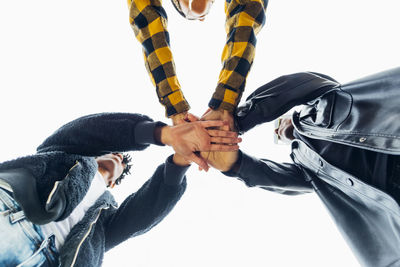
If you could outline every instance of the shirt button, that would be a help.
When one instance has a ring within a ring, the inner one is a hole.
[[[353,180],[349,178],[348,177],[346,181],[348,185],[353,186],[354,184]]]
[[[323,162],[320,158],[319,160],[319,164],[322,168],[323,166]]]

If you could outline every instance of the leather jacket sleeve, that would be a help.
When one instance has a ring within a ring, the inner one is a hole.
[[[120,152],[136,150],[143,150],[151,144],[156,144],[161,145],[154,140],[154,127],[166,125],[161,122],[155,122],[150,118],[144,115],[131,113],[99,113],[81,117],[66,124],[56,131],[50,136],[37,148],[37,152],[62,151],[71,154],[77,154],[85,156],[98,156],[113,152]]]
[[[249,187],[259,187],[263,189],[286,195],[295,195],[313,192],[312,185],[306,181],[302,171],[297,165],[290,163],[278,163],[265,159],[259,159],[248,155],[242,152],[240,166],[237,172],[224,172],[226,176],[236,177],[243,182]]]
[[[185,173],[190,166],[184,167],[173,164],[172,156],[170,156],[165,163],[159,166],[153,175],[137,192],[132,194],[125,199],[118,209],[113,209],[107,217],[105,224],[105,230],[106,240],[105,249],[108,250],[128,239],[132,237],[140,235],[147,232],[161,221],[172,210],[183,194],[186,188],[186,180]]]
[[[336,87],[341,86],[334,79],[326,75],[312,72],[303,72],[282,76],[260,87],[251,94],[249,96],[244,104],[239,106],[235,113],[235,118],[236,126],[241,134],[249,130],[259,124],[271,121],[282,115],[294,107],[298,105],[304,104],[311,100]]]

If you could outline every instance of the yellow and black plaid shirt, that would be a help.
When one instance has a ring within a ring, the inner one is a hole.
[[[222,62],[223,68],[220,73],[218,83],[209,105],[212,109],[222,108],[231,111],[238,105],[245,86],[247,76],[252,65],[255,53],[256,35],[262,27],[265,21],[265,9],[269,0],[225,0],[226,23],[227,41],[222,54]],[[189,110],[190,106],[184,97],[176,75],[175,66],[169,44],[169,34],[167,30],[167,16],[160,0],[128,0],[128,5],[130,9],[130,23],[135,33],[136,37],[143,46],[145,64],[152,81],[156,88],[160,103],[165,106],[167,117]]]

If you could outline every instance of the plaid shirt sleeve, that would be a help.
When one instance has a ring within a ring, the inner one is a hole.
[[[223,67],[220,73],[218,83],[215,91],[209,103],[209,107],[215,109],[220,108],[232,111],[235,109],[239,102],[245,87],[246,79],[254,59],[256,42],[256,35],[261,29],[265,22],[265,9],[269,0],[226,0],[225,4],[226,22],[227,41],[221,58]]]
[[[167,30],[167,15],[160,0],[128,0],[128,5],[130,9],[130,23],[134,31],[136,37],[143,47],[143,52],[145,61],[145,65],[152,82],[156,87],[157,94],[160,102],[166,109],[166,117],[189,110],[190,106],[184,97],[178,80],[176,75],[175,66],[170,48],[169,39],[169,34]]]

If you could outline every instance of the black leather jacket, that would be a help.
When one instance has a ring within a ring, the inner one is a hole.
[[[237,111],[237,125],[242,133],[261,123],[273,120],[297,105],[303,104],[302,110],[293,114],[292,121],[297,131],[304,136],[348,145],[374,151],[396,155],[400,155],[400,67],[342,85],[326,75],[314,73],[299,73],[281,77],[257,89]],[[327,162],[303,142],[296,139],[292,142],[291,158],[295,164],[280,164],[272,161],[256,159],[243,153],[238,173],[229,172],[224,174],[238,177],[249,186],[258,186],[271,191],[292,195],[315,191],[326,206],[344,237],[362,265],[374,267],[385,266],[400,266],[400,208],[396,201],[386,193],[375,188]]]

